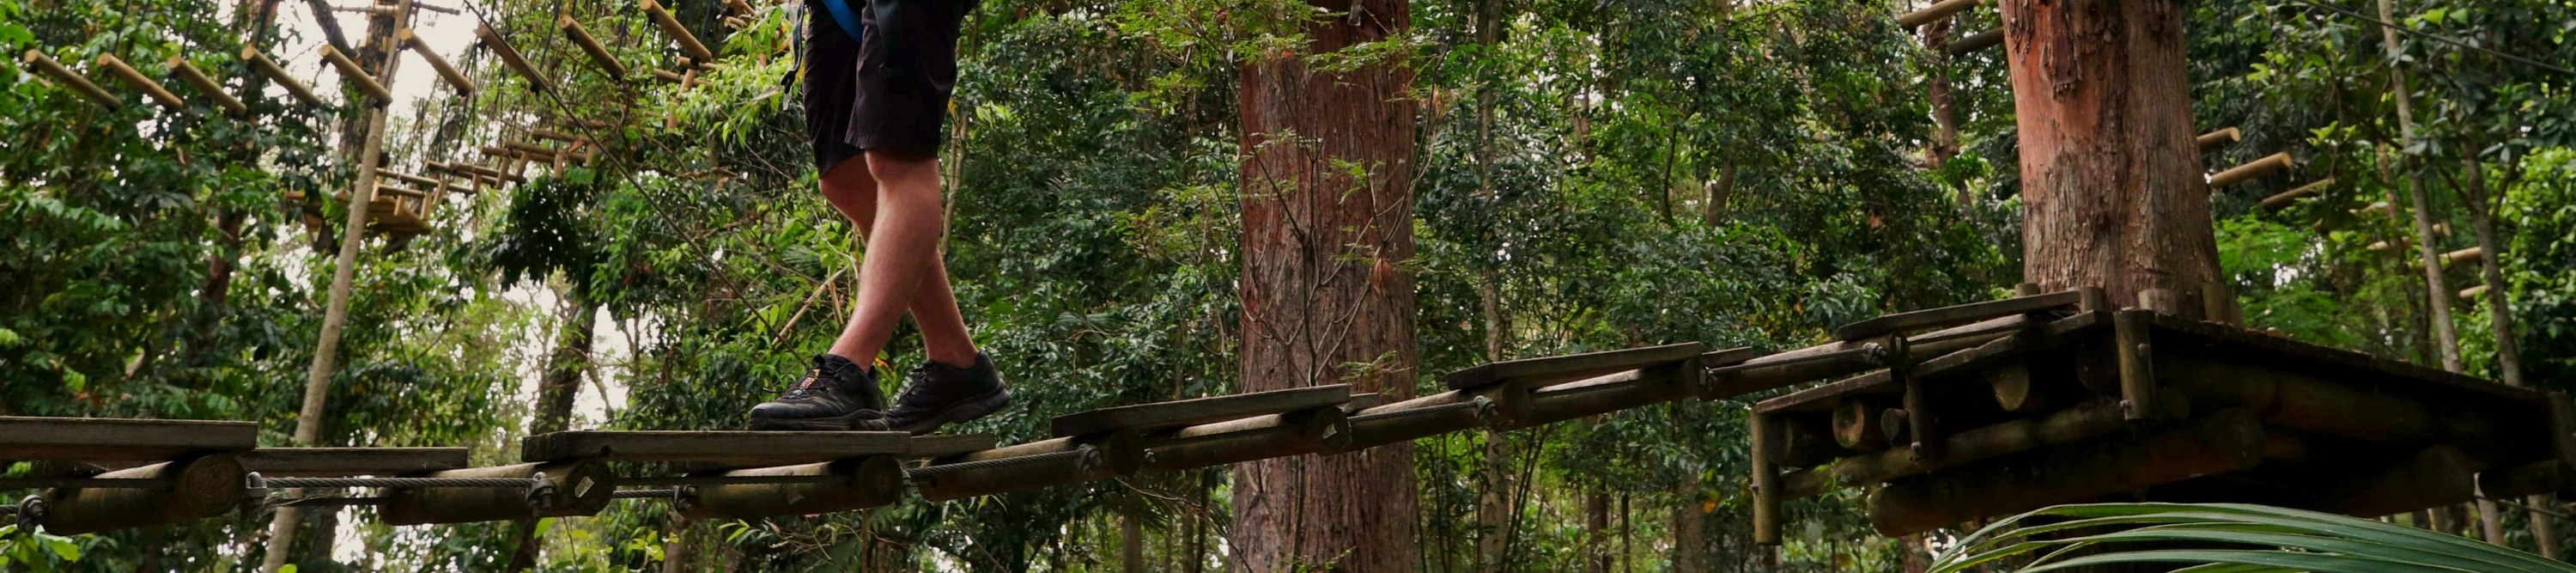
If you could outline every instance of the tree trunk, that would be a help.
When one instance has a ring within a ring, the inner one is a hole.
[[[1509,464],[1512,448],[1507,435],[1487,432],[1484,443],[1479,496],[1476,564],[1478,572],[1502,571],[1501,560],[1507,548],[1514,511]],[[1498,244],[1489,228],[1479,239],[1482,263],[1477,270],[1476,286],[1484,321],[1485,360],[1503,361],[1508,346],[1506,322],[1500,294],[1499,257],[1491,256]],[[1494,104],[1495,94],[1490,84],[1477,87],[1478,142],[1475,157],[1479,171],[1478,199],[1490,209],[1499,209],[1492,175]],[[1499,43],[1504,0],[1482,0],[1477,4],[1474,23],[1477,44],[1491,49]]]
[[[1411,184],[1415,175],[1412,70],[1384,62],[1345,72],[1311,71],[1296,54],[1272,54],[1243,65],[1239,97],[1242,126],[1242,337],[1241,388],[1249,392],[1348,382],[1355,392],[1381,392],[1393,401],[1410,398],[1415,377],[1414,278],[1401,268],[1413,257]],[[1414,568],[1416,548],[1412,446],[1398,444],[1334,456],[1264,460],[1236,466],[1236,522],[1229,534],[1234,571],[1276,571],[1307,567],[1354,571],[1394,571]],[[1322,53],[1409,34],[1409,6],[1401,0],[1316,1],[1330,12],[1306,19],[1307,53]],[[1360,166],[1357,174],[1336,164]]]
[[[1680,572],[1710,571],[1704,527],[1706,517],[1703,511],[1701,495],[1695,483],[1682,489],[1677,503],[1673,506],[1669,526],[1670,533],[1673,537],[1673,571]]]
[[[1144,573],[1148,571],[1144,554],[1145,538],[1143,528],[1142,501],[1136,498],[1137,494],[1130,494],[1120,515],[1121,570],[1125,573]]]
[[[557,344],[550,355],[538,391],[535,416],[530,429],[531,435],[559,432],[569,429],[570,418],[583,376],[589,369],[598,309],[576,288],[563,291],[565,308],[557,337]],[[534,568],[542,550],[542,541],[536,537],[536,520],[520,520],[513,526],[514,548],[508,571],[526,571]]]
[[[2522,371],[2512,312],[2507,299],[2507,286],[2501,272],[2502,246],[2497,236],[2494,217],[2505,189],[2490,189],[2485,178],[2484,164],[2473,158],[2463,162],[2467,185],[2460,186],[2478,245],[2486,255],[2481,257],[2480,274],[2485,289],[2482,298],[2490,319],[2491,334],[2496,348],[2495,364],[2500,380],[2515,387],[2527,386]],[[2553,496],[2542,494],[2527,497],[2529,527],[2537,552],[2544,557],[2556,559],[2558,555],[2553,517],[2540,508],[2555,507]]]
[[[1585,506],[1587,517],[1586,542],[1586,553],[1589,573],[1609,573],[1613,564],[1613,560],[1609,544],[1609,530],[1610,496],[1606,491],[1596,489],[1587,496]]]
[[[294,446],[319,445],[330,380],[334,375],[354,277],[376,179],[375,174],[383,148],[387,109],[372,105],[361,114],[365,119],[363,127],[343,123],[344,149],[357,150],[356,172],[346,209],[347,215],[336,249],[335,266],[315,351],[308,374],[292,439]],[[406,26],[412,2],[400,0],[393,15],[371,17],[369,42],[359,55],[361,65],[373,70],[374,76],[390,89],[401,59],[385,57],[393,48],[393,31]],[[260,569],[265,573],[275,573],[290,560],[300,513],[295,507],[278,508],[270,526],[271,537]],[[318,522],[311,555],[328,560],[331,542],[336,538],[335,521]],[[316,16],[328,18],[327,12]]]
[[[2180,294],[2185,313],[2198,316],[2203,295],[2220,277],[2209,203],[2193,129],[2184,57],[2182,3],[2177,0],[2007,0],[2001,4],[2019,130],[2025,211],[2025,280],[2051,291],[2087,286],[2102,286],[2117,304],[2137,307],[2139,291],[2159,287]]]

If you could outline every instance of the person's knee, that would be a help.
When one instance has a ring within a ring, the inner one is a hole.
[[[874,209],[877,182],[869,172],[869,166],[862,161],[841,161],[819,177],[821,190],[827,200],[846,215],[857,220],[865,220]]]
[[[924,194],[935,197],[939,192],[936,156],[886,149],[871,149],[864,152],[868,170],[881,186],[884,192],[909,195]]]

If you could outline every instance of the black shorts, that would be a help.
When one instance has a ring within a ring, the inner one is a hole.
[[[957,73],[955,44],[963,17],[973,7],[973,0],[847,0],[860,17],[864,40],[852,39],[820,2],[809,2],[803,88],[808,128],[818,169],[827,171],[841,160],[859,156],[863,150],[883,150],[920,158],[934,157],[944,138],[944,122]]]

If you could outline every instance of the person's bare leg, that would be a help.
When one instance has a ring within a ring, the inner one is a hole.
[[[932,360],[954,366],[968,366],[974,363],[977,350],[965,325],[941,257],[935,253],[935,241],[932,267],[916,286],[907,308],[924,337],[926,356]],[[853,223],[863,242],[871,235],[876,219],[879,181],[869,173],[866,160],[844,160],[822,176],[821,187],[826,199]],[[845,344],[852,341],[851,331],[857,326],[859,314],[855,312],[832,350],[838,355]],[[873,364],[874,356],[845,355],[841,356],[863,365]],[[937,181],[935,163],[930,170],[934,189]]]
[[[892,335],[892,328],[914,302],[914,295],[934,271],[940,270],[938,244],[942,229],[941,199],[935,158],[909,158],[881,150],[870,150],[864,155],[868,174],[877,181],[877,207],[860,273],[859,305],[830,351],[864,365],[877,356]],[[964,329],[951,295],[944,311],[924,313],[925,334],[937,328],[926,325],[945,316],[957,326],[951,333],[962,333]]]

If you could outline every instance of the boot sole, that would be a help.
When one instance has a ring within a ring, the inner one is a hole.
[[[752,418],[749,425],[751,430],[780,431],[846,431],[853,430],[862,414],[879,414],[869,410],[861,410],[840,416],[815,418],[782,419]]]
[[[1006,386],[990,393],[955,404],[913,423],[895,427],[899,431],[905,431],[916,435],[929,434],[947,424],[967,422],[982,418],[1007,406],[1012,398]]]

